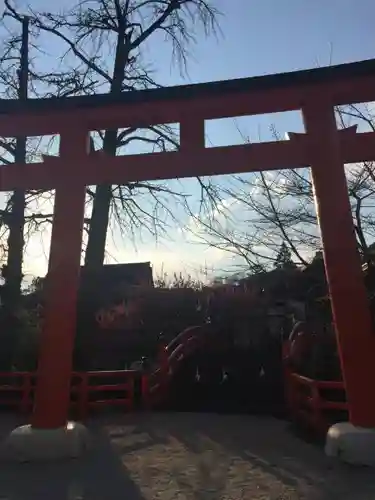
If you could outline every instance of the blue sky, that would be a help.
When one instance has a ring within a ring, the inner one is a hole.
[[[182,77],[176,67],[171,66],[171,54],[168,44],[155,38],[147,49],[156,69],[158,82],[168,85],[190,82],[201,82],[259,75],[295,70],[372,58],[375,54],[375,35],[374,30],[375,2],[368,0],[286,0],[282,2],[275,0],[216,0],[215,4],[223,13],[220,20],[222,35],[207,39],[199,35],[197,45],[192,48],[193,55],[188,66],[188,76]],[[137,242],[137,251],[115,234],[115,241],[108,241],[109,252],[118,261],[152,260],[157,272],[163,267],[169,272],[183,270],[191,272],[204,265],[217,270],[228,264],[228,260],[221,252],[185,243],[176,227],[170,235],[174,242],[168,241],[156,243],[149,241]],[[298,113],[277,116],[269,116],[238,120],[224,120],[206,125],[206,130],[210,143],[215,145],[230,144],[241,142],[237,128],[254,140],[260,136],[263,141],[269,136],[269,125],[275,124],[279,132],[302,130],[301,120]],[[26,272],[41,273],[45,269],[46,237],[42,246],[40,237],[36,236],[31,242],[27,252]],[[18,0],[18,6],[29,3],[35,10],[52,8],[50,0],[32,0],[28,2]],[[181,187],[193,196],[197,195],[195,184],[187,180]],[[49,50],[58,55],[63,48],[55,42],[49,42]],[[71,0],[61,0],[55,4],[61,8],[75,4]]]

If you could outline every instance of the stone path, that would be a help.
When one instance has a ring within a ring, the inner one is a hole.
[[[89,424],[94,437],[94,448],[85,458],[69,462],[50,464],[18,464],[0,463],[0,500],[202,500],[293,500],[297,499],[320,500],[375,500],[375,472],[368,469],[356,469],[330,462],[319,447],[304,442],[293,436],[286,423],[269,418],[261,417],[179,413],[116,415],[97,418]],[[0,432],[3,436],[17,424],[12,418],[0,417]]]

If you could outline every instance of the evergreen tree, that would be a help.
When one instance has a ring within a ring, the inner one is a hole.
[[[292,269],[296,267],[296,265],[293,261],[291,252],[289,248],[285,242],[282,242],[274,264],[275,269]]]

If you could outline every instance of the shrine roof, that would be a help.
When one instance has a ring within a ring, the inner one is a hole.
[[[371,76],[375,75],[375,59],[363,61],[313,69],[245,78],[211,82],[133,91],[128,91],[116,96],[109,94],[98,94],[90,96],[78,96],[63,98],[55,98],[29,99],[26,103],[19,100],[5,99],[0,99],[0,116],[21,111],[32,112],[36,113],[57,110],[93,108],[107,105],[126,104],[134,104],[143,102],[183,100],[206,97],[215,95],[219,96],[228,93],[258,91],[315,84],[321,84],[334,83],[344,79]]]

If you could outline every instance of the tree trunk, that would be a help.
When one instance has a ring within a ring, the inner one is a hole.
[[[105,254],[106,237],[109,220],[109,214],[112,190],[110,185],[100,185],[102,186],[97,186],[94,200],[90,225],[89,236],[85,256],[85,267],[89,270],[95,270],[99,268],[103,265]]]
[[[25,208],[25,191],[21,190],[15,190],[11,198],[11,210],[8,220],[9,233],[8,240],[8,255],[6,268],[4,274],[5,282],[3,298],[3,322],[2,344],[0,360],[1,368],[6,369],[11,368],[15,348],[17,343],[18,315],[17,313],[20,306],[22,281],[23,277],[22,270],[24,242]],[[28,18],[25,17],[22,22],[22,35],[19,77],[19,88],[18,93],[19,99],[25,101],[27,97],[28,73],[28,33],[29,25]],[[18,137],[17,139],[14,159],[16,163],[22,163],[26,161],[26,137]]]
[[[24,214],[25,208],[25,192],[22,190],[18,190],[13,193],[11,200],[11,213],[9,217],[8,258],[7,258],[6,281],[7,299],[10,303],[12,309],[17,308],[21,295],[21,288],[23,275],[22,270],[24,239],[24,228],[25,218]]]
[[[25,191],[21,190],[16,190],[13,194],[11,200],[11,211],[9,219],[8,255],[6,272],[7,276],[6,281],[7,295],[9,300],[13,307],[17,308],[21,294],[23,253],[24,243],[25,205]],[[28,43],[29,21],[26,16],[22,21],[22,36],[20,56],[19,85],[18,96],[21,101],[26,101],[28,92]],[[14,159],[16,163],[24,163],[26,160],[26,137],[18,137],[17,139]]]
[[[111,185],[101,185],[96,187],[90,224],[89,234],[85,257],[85,266],[87,270],[94,271],[101,267],[104,261],[107,231],[109,222],[109,215],[112,196],[112,189]],[[112,131],[106,131],[103,144],[103,150],[106,154],[115,155],[117,146],[117,130]]]
[[[104,262],[107,232],[109,221],[109,215],[112,196],[112,189],[111,185],[101,185],[96,187],[96,191],[93,202],[93,206],[84,263],[87,270],[94,271],[101,267]],[[119,28],[111,89],[110,94],[121,94],[123,84],[125,67],[128,61],[130,47],[129,42],[125,34],[125,26],[119,21]],[[112,156],[116,155],[118,129],[114,130],[107,130],[104,137],[103,146],[104,153]]]

